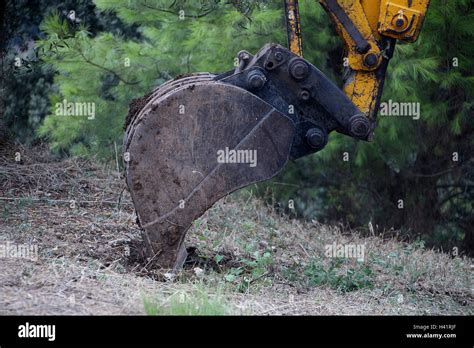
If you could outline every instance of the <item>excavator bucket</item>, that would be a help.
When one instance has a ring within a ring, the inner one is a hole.
[[[288,160],[295,131],[293,123],[289,118],[261,99],[241,88],[212,80],[212,74],[198,74],[181,78],[164,85],[147,97],[128,128],[125,139],[125,150],[128,155],[126,178],[142,229],[149,255],[163,268],[179,268],[185,260],[186,253],[183,241],[185,233],[195,219],[199,217],[218,200],[230,192],[253,183],[271,178],[280,171]]]
[[[240,65],[236,69],[217,76],[207,73],[182,76],[166,83],[148,95],[132,103],[127,121],[123,148],[126,170],[126,179],[136,210],[150,262],[166,269],[179,269],[187,256],[183,242],[186,232],[193,222],[222,197],[233,191],[253,183],[269,179],[278,173],[288,161],[322,149],[327,141],[327,134],[333,129],[360,138],[367,137],[370,124],[344,93],[311,64],[282,46],[269,43],[254,57],[247,52],[239,52]]]

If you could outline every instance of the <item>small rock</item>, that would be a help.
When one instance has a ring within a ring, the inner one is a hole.
[[[193,270],[196,276],[198,277],[202,277],[204,274],[204,270],[198,267],[195,267]]]

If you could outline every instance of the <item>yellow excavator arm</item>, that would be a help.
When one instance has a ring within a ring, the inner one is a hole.
[[[375,119],[381,96],[388,62],[392,55],[396,40],[408,42],[413,42],[417,40],[429,5],[429,0],[318,0],[328,13],[338,33],[344,41],[346,54],[343,61],[345,69],[343,90],[352,101],[371,120],[372,128],[375,127]],[[292,52],[302,56],[301,35],[297,0],[286,0],[285,4],[289,47]]]

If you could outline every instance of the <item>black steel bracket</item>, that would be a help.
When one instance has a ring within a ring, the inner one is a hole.
[[[282,46],[275,44],[267,44],[249,61],[234,72],[229,72],[216,76],[215,80],[234,85],[247,90],[273,106],[278,110],[288,116],[295,123],[296,135],[292,145],[291,156],[294,159],[319,151],[326,145],[329,132],[334,130],[352,137],[366,140],[370,130],[370,122],[351,100],[330,80],[323,73],[310,63]]]

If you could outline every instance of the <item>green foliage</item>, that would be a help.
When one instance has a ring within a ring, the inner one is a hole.
[[[7,19],[1,29],[0,49],[2,53],[2,88],[0,95],[6,105],[3,117],[10,132],[15,138],[27,143],[35,141],[37,137],[35,133],[45,117],[49,112],[49,94],[55,91],[54,80],[54,70],[47,66],[42,65],[38,59],[39,51],[35,46],[34,41],[45,37],[39,29],[40,23],[53,12],[59,13],[63,16],[73,9],[77,19],[82,22],[87,22],[91,37],[104,30],[129,38],[140,38],[139,34],[134,26],[127,26],[111,12],[106,13],[97,11],[91,0],[78,2],[73,0],[55,0],[44,2],[34,2],[23,0],[7,1],[4,15]],[[57,22],[56,26],[52,23],[54,30],[65,30],[64,23]],[[67,30],[73,32],[81,25],[77,23],[72,23]]]
[[[244,293],[250,291],[251,285],[258,285],[261,279],[260,285],[267,284],[265,277],[274,263],[273,255],[268,251],[262,253],[257,250],[250,255],[239,259],[239,263],[241,266],[237,267],[233,267],[228,270],[223,278],[228,282],[234,284],[237,291]]]
[[[57,93],[50,93],[50,113],[39,130],[40,135],[48,138],[54,151],[68,151],[74,154],[98,155],[103,158],[113,158],[115,144],[120,146],[124,120],[130,101],[147,93],[154,87],[179,74],[200,71],[222,72],[233,68],[234,57],[242,48],[255,52],[268,41],[280,41],[284,40],[281,11],[259,3],[249,6],[226,4],[216,1],[157,1],[152,4],[144,1],[99,1],[95,3],[101,11],[115,11],[125,23],[139,25],[142,41],[131,40],[106,32],[93,36],[88,32],[87,23],[72,33],[69,22],[58,14],[53,14],[43,22],[41,28],[48,37],[39,42],[43,61],[57,72],[54,82],[58,87]],[[65,99],[71,102],[95,103],[97,115],[93,121],[83,117],[59,116],[55,114],[55,104]]]
[[[330,265],[325,265],[321,260],[317,259],[312,260],[304,270],[304,274],[310,286],[317,286],[328,285],[332,288],[344,293],[365,288],[373,288],[374,275],[372,270],[369,265],[363,263],[359,263],[354,267],[348,268],[341,272],[341,269],[344,264],[344,260],[340,258],[331,259]]]
[[[50,114],[39,130],[39,134],[49,137],[52,150],[68,150],[73,154],[84,155],[93,153],[103,157],[114,153],[114,143],[121,143],[120,135],[124,120],[116,115],[126,115],[126,105],[135,95],[134,90],[146,91],[143,85],[150,81],[146,80],[138,81],[131,69],[125,66],[125,57],[133,61],[140,53],[139,44],[133,41],[127,42],[122,38],[109,33],[102,33],[92,39],[84,26],[71,34],[67,22],[61,19],[58,14],[54,14],[42,23],[42,30],[48,34],[48,38],[39,43],[39,49],[44,51],[43,60],[46,64],[53,66],[56,72],[55,82],[58,87],[57,92],[50,94]],[[67,116],[55,114],[57,103],[61,103],[64,99],[68,102],[94,103],[96,114],[94,118],[78,116]],[[134,71],[144,74],[144,68],[139,64]],[[142,60],[142,64],[151,64],[151,61]],[[92,50],[91,39],[95,44]]]

